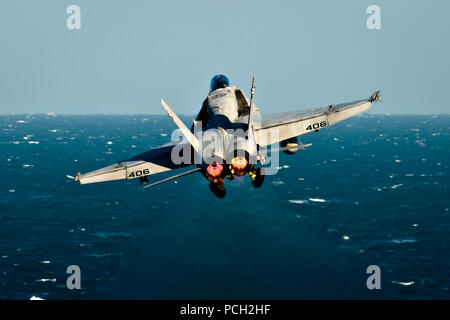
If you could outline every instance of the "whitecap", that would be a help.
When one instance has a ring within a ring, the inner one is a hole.
[[[326,200],[318,198],[309,198],[310,201],[315,202],[326,202]]]
[[[282,181],[273,181],[272,183],[275,185],[281,185],[285,183]]]
[[[414,142],[418,144],[418,145],[422,147],[426,146],[426,143],[425,145],[424,140],[415,140]]]
[[[48,264],[51,262],[47,260],[45,260],[40,262],[43,264]]]
[[[395,189],[403,185],[404,184],[399,184],[391,186],[392,189]]]
[[[307,200],[289,200],[288,199],[289,203],[299,204],[303,204],[307,202]]]
[[[28,123],[26,121],[22,120],[17,120],[16,123]]]
[[[36,281],[43,282],[54,282],[54,283],[56,282],[56,278],[51,279],[47,279],[43,278],[44,279],[40,279]]]
[[[109,141],[105,144],[110,145],[114,144],[113,143],[112,141]]]
[[[401,285],[405,286],[409,286],[415,284],[415,282],[414,281],[406,282],[396,281],[392,281],[392,283]]]
[[[29,144],[39,144],[39,141],[28,141]]]
[[[15,191],[15,189],[10,189],[9,191],[10,193],[14,193]]]
[[[32,296],[32,298],[31,296],[29,300],[46,300],[44,299],[36,296]]]
[[[32,164],[23,164],[23,168],[34,167],[34,165]]]
[[[395,162],[400,163],[401,161],[402,160],[396,159],[395,158]]]

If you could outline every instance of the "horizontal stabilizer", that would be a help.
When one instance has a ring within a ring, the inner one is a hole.
[[[278,152],[293,150],[297,149],[304,149],[312,145],[311,143],[307,144],[300,144],[296,146],[292,146],[280,147],[272,148],[268,149],[268,151],[269,153]]]
[[[143,189],[157,185],[165,182],[179,178],[196,172],[201,171],[201,168],[197,168],[190,170],[170,177],[169,177],[159,181],[153,183],[145,186],[145,187],[141,188]]]

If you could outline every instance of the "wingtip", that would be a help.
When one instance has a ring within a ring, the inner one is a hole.
[[[370,102],[380,102],[381,100],[381,94],[380,90],[378,90],[373,93],[369,99]]]
[[[80,172],[76,172],[78,173],[74,176],[70,175],[66,175],[66,178],[73,180],[76,182],[80,180],[79,179],[81,175],[81,173]]]

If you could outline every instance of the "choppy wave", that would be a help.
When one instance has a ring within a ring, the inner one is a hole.
[[[253,188],[249,175],[226,182],[227,193],[224,199],[217,200],[209,190],[208,183],[201,174],[180,178],[178,184],[168,183],[147,192],[139,192],[139,181],[133,180],[80,185],[67,178],[120,161],[170,141],[173,124],[166,116],[21,116],[0,116],[0,160],[2,167],[0,210],[1,276],[0,299],[42,297],[46,299],[128,297],[128,290],[118,290],[125,282],[136,298],[160,298],[176,291],[184,299],[203,293],[200,288],[208,288],[208,295],[219,297],[231,287],[247,297],[273,298],[274,292],[279,292],[281,298],[308,298],[314,286],[318,298],[342,294],[342,286],[358,285],[352,298],[361,298],[359,275],[371,264],[380,264],[386,285],[380,293],[381,298],[442,298],[448,295],[450,255],[448,251],[450,220],[448,148],[450,117],[376,116],[359,117],[303,137],[301,142],[314,144],[303,152],[290,156],[280,153],[278,175],[267,178],[261,188]],[[82,287],[86,295],[65,288],[66,268],[72,264],[80,265],[82,272]],[[263,286],[244,285],[235,277],[236,273],[250,279],[266,279]],[[154,181],[167,177],[163,175],[149,178]],[[218,277],[211,270],[218,270],[222,276]],[[330,267],[324,272],[324,262]]]
[[[314,203],[322,203],[327,202],[327,200],[319,198],[309,198],[307,199],[291,200],[287,200],[290,202],[288,203],[299,204],[304,204],[313,202]]]

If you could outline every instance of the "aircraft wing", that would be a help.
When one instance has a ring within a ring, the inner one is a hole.
[[[171,142],[128,159],[100,169],[83,174],[77,173],[75,180],[83,184],[124,179],[132,179],[163,172],[179,168],[187,166],[182,164],[177,165],[172,162],[171,157],[172,149],[176,146],[183,147],[182,145],[187,143],[175,142]],[[189,149],[191,147],[187,144]]]
[[[291,112],[286,112],[265,116],[261,116],[261,121],[253,125],[255,139],[258,145],[265,146],[314,131],[317,131],[326,127],[334,124],[371,108],[373,102],[380,101],[380,94],[378,90],[369,98],[341,104],[324,107]]]

